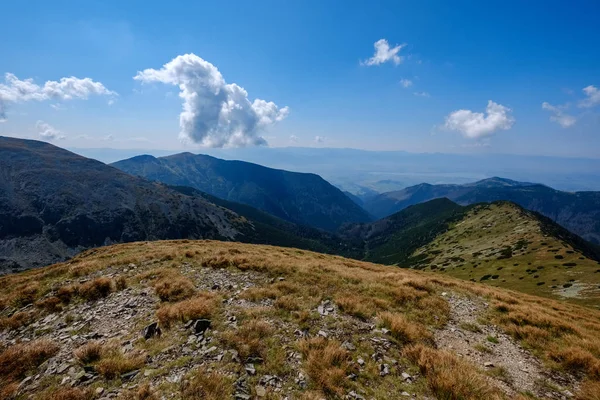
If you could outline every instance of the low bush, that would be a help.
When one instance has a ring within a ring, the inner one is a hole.
[[[351,371],[351,358],[348,352],[340,346],[339,342],[332,340],[328,340],[321,337],[302,340],[298,345],[300,351],[304,357],[304,367],[315,388],[320,390],[329,397],[341,397],[348,385],[347,376]]]
[[[199,399],[208,400],[218,400],[232,397],[233,392],[231,379],[222,374],[215,372],[209,372],[204,367],[191,373],[190,379],[187,380],[182,384],[181,393],[183,400],[195,400]]]
[[[78,292],[80,296],[86,300],[90,301],[94,301],[108,296],[114,289],[113,282],[110,278],[106,277],[99,277],[90,281],[83,283],[79,288]]]
[[[168,329],[176,322],[188,322],[186,321],[202,318],[210,318],[218,304],[214,295],[206,292],[198,292],[193,298],[171,304],[166,304],[160,307],[156,314],[161,327]]]
[[[154,286],[155,292],[162,302],[175,302],[187,299],[193,296],[196,290],[192,281],[182,276],[168,276],[158,280]]]

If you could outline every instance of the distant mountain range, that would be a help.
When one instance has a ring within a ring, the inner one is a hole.
[[[501,200],[511,201],[518,204],[527,209],[538,212],[550,218],[564,227],[594,243],[600,244],[600,192],[567,192],[556,190],[544,185],[532,183],[520,182],[499,178],[491,178],[468,184],[456,185],[445,184],[441,185],[420,184],[397,191],[384,193],[364,201],[363,206],[368,212],[378,218],[382,218],[399,211],[409,206],[430,200],[444,197],[462,205]]]
[[[127,173],[171,185],[188,186],[225,200],[246,204],[293,223],[310,226],[330,231],[334,231],[341,226],[348,223],[365,222],[373,220],[370,215],[341,191],[317,175],[284,171],[242,161],[228,161],[204,155],[195,155],[187,152],[170,156],[157,158],[148,155],[140,156],[110,164]]]
[[[87,248],[123,242],[164,239],[199,239],[206,238],[292,246],[324,252],[336,247],[336,253],[345,253],[343,244],[330,240],[331,235],[310,227],[300,227],[249,207],[217,199],[188,188],[176,188],[130,175],[100,162],[82,157],[44,142],[0,137],[0,273],[36,267],[64,260]]]

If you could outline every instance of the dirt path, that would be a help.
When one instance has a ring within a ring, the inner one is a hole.
[[[436,332],[435,339],[438,348],[448,349],[467,359],[487,372],[492,382],[511,397],[515,396],[519,393],[532,394],[539,398],[552,399],[568,399],[574,396],[567,388],[576,384],[575,380],[570,377],[561,376],[544,368],[538,359],[495,326],[479,323],[479,317],[488,306],[482,299],[472,299],[454,294],[446,294],[451,310],[451,317],[445,328]]]

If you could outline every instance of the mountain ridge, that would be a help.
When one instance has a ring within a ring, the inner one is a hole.
[[[440,185],[422,184],[413,186],[397,191],[383,193],[364,202],[363,207],[371,214],[379,218],[390,215],[411,205],[437,198],[444,197],[463,205],[501,200],[511,201],[522,206],[528,210],[535,211],[550,218],[564,227],[592,242],[600,245],[600,192],[587,191],[573,192],[567,192],[554,189],[542,184],[514,181],[498,177],[467,184],[448,184]]]
[[[143,177],[152,181],[158,181],[171,185],[192,187],[209,194],[227,200],[247,204],[294,223],[311,226],[333,232],[345,223],[372,221],[370,215],[341,191],[316,174],[300,173],[265,167],[257,164],[233,160],[222,160],[215,157],[200,154],[196,155],[188,152],[158,158],[150,156],[136,157],[110,164],[128,173]]]

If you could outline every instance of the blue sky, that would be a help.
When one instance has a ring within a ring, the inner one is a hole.
[[[5,122],[0,123],[0,135],[45,139],[63,147],[104,147],[201,151],[202,146],[252,146],[266,143],[270,146],[345,147],[378,150],[404,150],[416,152],[502,153],[600,157],[600,30],[597,19],[600,3],[592,1],[413,2],[321,1],[257,1],[202,2],[104,1],[99,2],[31,1],[4,3],[0,31],[3,38],[0,74],[13,74],[21,83],[29,78],[37,86],[25,96],[9,81],[0,80]],[[391,50],[379,65],[367,65],[380,39],[385,39]],[[236,111],[225,115],[219,101],[231,101]],[[66,81],[59,85],[61,78],[92,79],[86,83]],[[192,111],[179,122],[184,102]],[[220,107],[218,115],[207,112],[207,105]],[[222,81],[207,92],[205,82]],[[187,89],[187,97],[179,97],[180,85]],[[177,58],[192,52],[197,58]],[[244,87],[247,97],[238,93]]]

